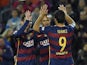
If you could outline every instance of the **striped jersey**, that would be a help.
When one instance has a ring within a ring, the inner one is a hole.
[[[69,26],[62,27],[54,26],[47,26],[49,27],[44,27],[40,28],[40,32],[47,34],[49,38],[50,46],[50,58],[59,59],[60,58],[64,59],[67,58],[72,57],[72,53],[71,48],[72,40],[74,29],[73,27]]]
[[[29,40],[27,37],[28,36],[23,35],[25,36],[21,35],[23,36],[19,38],[19,43],[18,43],[17,41],[15,45],[17,49],[18,45],[19,44],[19,47],[17,60],[20,62],[21,61],[26,61],[35,60],[36,59],[35,50],[35,39],[33,35],[34,35],[32,31],[31,34],[32,32],[32,36]]]
[[[39,44],[39,51],[40,57],[39,61],[42,62],[50,60],[49,59],[49,40],[46,34],[41,34],[41,33],[37,35],[37,39]]]
[[[36,60],[36,53],[35,55],[36,46],[35,41],[36,43],[35,39],[36,41],[35,35],[35,31],[32,30],[26,33],[24,31],[29,23],[29,22],[27,19],[26,21],[22,27],[13,35],[19,39],[16,41],[19,41],[15,43],[15,45],[17,49],[18,53],[17,51],[18,55],[17,58],[18,64],[16,65],[37,65],[35,64]],[[18,50],[18,48],[19,48],[19,49]]]

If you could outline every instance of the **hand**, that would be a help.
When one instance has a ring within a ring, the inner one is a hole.
[[[32,20],[31,12],[29,10],[25,12],[25,20],[33,21]]]
[[[42,6],[40,10],[40,15],[44,15],[48,13],[48,9],[47,8],[48,6],[46,4]]]
[[[58,9],[61,10],[66,14],[67,14],[66,7],[63,6],[65,5],[59,5]]]

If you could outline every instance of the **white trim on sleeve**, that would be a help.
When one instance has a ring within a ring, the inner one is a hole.
[[[74,28],[76,26],[76,22],[75,24],[74,20],[72,24],[68,24]]]

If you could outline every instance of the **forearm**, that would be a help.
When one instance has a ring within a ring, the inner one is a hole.
[[[40,10],[40,14],[33,27],[33,31],[34,30],[38,32],[40,32],[39,28],[40,24],[41,23],[44,16],[45,15],[49,12],[48,11],[47,7],[48,7],[46,4],[42,6]]]
[[[37,31],[38,33],[39,31],[39,27],[42,20],[44,16],[45,15],[39,15],[39,16],[35,23],[33,27],[33,30]]]
[[[24,34],[24,31],[29,23],[29,21],[27,19],[23,26],[19,29],[15,35],[16,36],[18,36],[22,34],[23,32]]]
[[[76,22],[67,14],[65,14],[65,18],[68,24],[71,24]]]

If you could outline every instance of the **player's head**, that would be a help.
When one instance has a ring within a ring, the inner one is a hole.
[[[42,25],[45,26],[45,27],[50,25],[50,18],[46,15],[45,15],[42,21]]]
[[[54,17],[57,21],[58,23],[62,23],[62,25],[65,21],[65,13],[61,10],[56,10],[54,13]]]

